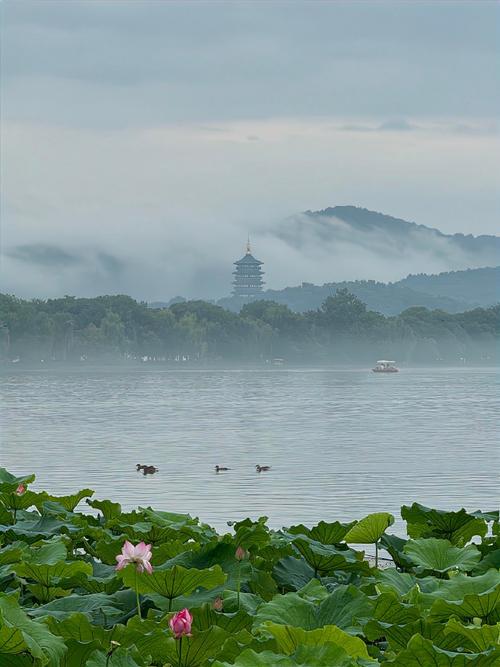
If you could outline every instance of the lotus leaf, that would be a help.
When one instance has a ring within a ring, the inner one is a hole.
[[[355,524],[346,534],[344,538],[347,543],[360,544],[373,544],[377,542],[385,532],[388,527],[394,523],[394,515],[384,512],[379,512],[368,515]]]
[[[287,625],[276,624],[270,621],[266,621],[260,628],[260,630],[270,634],[276,639],[279,649],[287,655],[293,654],[299,646],[316,646],[330,643],[341,648],[351,657],[369,657],[365,643],[359,638],[350,635],[334,625],[329,625],[313,630],[305,630],[301,628]]]
[[[468,514],[464,508],[456,512],[437,510],[426,507],[414,502],[412,506],[402,506],[401,515],[408,525],[408,535],[413,538],[426,537],[435,537],[448,540],[455,545],[465,545],[474,535],[484,536],[487,531],[487,525],[483,513]]]
[[[452,570],[470,571],[476,566],[482,556],[475,545],[469,545],[463,548],[455,547],[447,540],[432,538],[425,539],[410,540],[406,545],[404,549],[405,554],[417,565],[426,570],[442,573]]]
[[[468,654],[460,652],[453,652],[444,650],[434,645],[431,641],[424,638],[420,635],[416,634],[412,638],[408,644],[407,648],[400,652],[395,660],[389,664],[395,667],[420,667],[424,666],[447,667],[497,667],[500,656],[500,650],[496,649],[480,653]]]

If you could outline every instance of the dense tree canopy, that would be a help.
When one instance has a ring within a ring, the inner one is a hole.
[[[388,317],[369,310],[361,300],[344,288],[327,298],[319,309],[302,314],[294,312],[284,305],[264,300],[247,303],[238,314],[204,301],[176,302],[168,308],[153,309],[124,295],[83,298],[67,297],[56,299],[27,301],[8,295],[0,295],[0,349],[3,360],[37,361],[152,360],[171,362],[263,362],[278,358],[294,363],[365,363],[379,357],[391,356],[401,361],[421,363],[495,363],[495,348],[500,338],[500,305],[454,314],[418,307],[409,308],[398,316]]]

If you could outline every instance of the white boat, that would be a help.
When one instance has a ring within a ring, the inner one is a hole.
[[[376,366],[372,370],[373,372],[380,373],[394,373],[400,371],[395,365],[395,361],[387,360],[380,360],[376,362]]]

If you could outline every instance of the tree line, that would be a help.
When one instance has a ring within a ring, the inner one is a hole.
[[[3,361],[58,362],[136,360],[176,363],[233,362],[271,362],[276,358],[292,363],[364,363],[385,357],[411,363],[495,363],[495,350],[500,338],[500,305],[453,314],[423,307],[411,307],[396,316],[386,316],[368,309],[364,303],[346,289],[341,289],[327,298],[320,308],[303,313],[295,313],[285,305],[266,300],[247,303],[238,314],[204,301],[190,301],[174,304],[167,308],[154,309],[125,295],[79,298],[68,296],[59,299],[25,300],[9,295],[0,295],[0,353]]]

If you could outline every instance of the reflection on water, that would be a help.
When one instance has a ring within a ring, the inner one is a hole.
[[[497,505],[499,485],[498,408],[495,392],[495,369],[408,369],[392,376],[378,375],[362,370],[257,370],[227,371],[95,370],[18,372],[2,376],[2,435],[0,464],[15,473],[36,472],[37,486],[58,494],[72,492],[85,485],[95,489],[97,497],[110,497],[129,509],[137,505],[151,505],[159,509],[191,513],[222,529],[228,519],[267,515],[274,527],[300,522],[355,518],[372,511],[388,510],[398,514],[400,505],[414,500],[442,508],[462,507],[489,509]],[[146,478],[135,470],[136,463],[155,464],[161,472]],[[255,464],[272,465],[269,473],[255,473]],[[230,472],[215,474],[214,464],[231,467]]]

